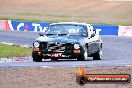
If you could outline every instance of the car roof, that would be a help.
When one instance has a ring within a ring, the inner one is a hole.
[[[68,24],[81,25],[86,25],[84,26],[90,25],[85,23],[72,22],[59,22],[57,23],[53,23],[49,25],[63,24]]]

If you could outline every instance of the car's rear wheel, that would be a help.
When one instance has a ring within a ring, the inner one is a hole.
[[[100,50],[94,54],[93,59],[94,60],[101,60],[102,58],[102,50]]]
[[[32,55],[33,61],[37,62],[41,62],[43,58],[43,57],[38,55],[33,52],[32,51]]]
[[[79,61],[85,61],[88,56],[87,49],[86,45],[84,48],[84,51],[81,56],[76,59]]]

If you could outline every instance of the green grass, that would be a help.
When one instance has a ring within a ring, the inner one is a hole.
[[[28,20],[30,19],[18,18],[14,18],[2,17],[4,18],[0,18],[0,20],[11,20],[18,21],[31,22],[53,22],[51,23],[58,22],[70,22],[70,20],[58,19],[60,20],[49,20],[43,19],[39,20],[33,19]],[[98,22],[90,21],[86,23],[95,24],[93,23],[97,24],[101,24],[114,25],[119,25],[128,26],[132,26],[132,23],[124,23],[126,22],[122,23],[112,23],[102,22]],[[79,22],[79,21],[78,20],[78,22]]]
[[[26,21],[31,22],[41,22],[41,20],[34,20],[32,19],[30,20],[22,18],[14,18],[2,17],[4,18],[0,18],[0,20],[8,20],[19,21],[23,21],[28,22]]]
[[[5,44],[1,44],[0,42],[0,58],[5,57],[14,57],[23,56],[27,56],[31,55],[31,53],[32,49],[30,48],[22,48],[18,46],[12,46]]]

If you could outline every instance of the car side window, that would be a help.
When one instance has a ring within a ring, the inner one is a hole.
[[[87,25],[89,37],[91,37],[92,34],[94,34],[93,28],[94,27],[90,24]]]

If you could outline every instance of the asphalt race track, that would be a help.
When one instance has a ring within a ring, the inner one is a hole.
[[[27,57],[28,59],[20,61],[0,62],[0,67],[25,67],[29,66],[34,67],[38,67],[55,66],[66,66],[70,67],[81,66],[128,66],[132,65],[132,37],[127,37],[109,36],[101,36],[103,41],[103,59],[98,61],[93,61],[92,58],[88,58],[88,60],[86,61],[67,60],[52,61],[48,60],[41,62],[33,62],[31,57]],[[6,31],[0,30],[0,42],[5,42],[18,44],[22,44],[30,46],[32,46],[32,42],[39,36],[38,33],[32,32],[26,32],[10,31]]]

